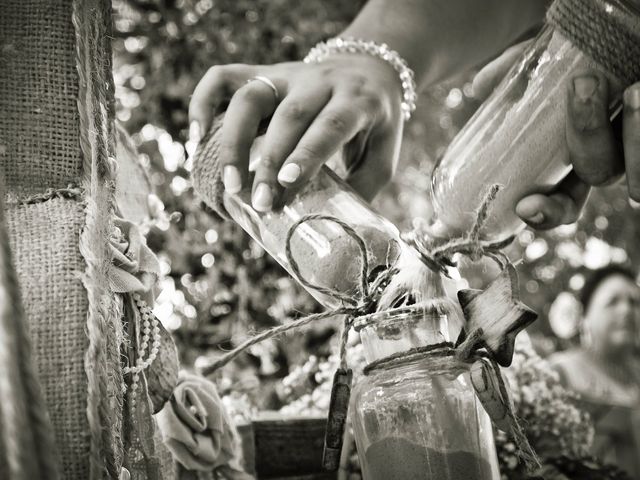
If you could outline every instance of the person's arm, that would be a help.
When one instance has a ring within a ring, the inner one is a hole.
[[[203,77],[193,94],[189,114],[195,131],[207,130],[218,107],[228,101],[220,144],[224,183],[227,192],[236,193],[248,186],[249,150],[263,120],[270,120],[263,144],[261,161],[256,170],[252,185],[252,202],[255,210],[269,212],[284,188],[297,186],[311,178],[335,152],[344,151],[351,169],[348,181],[365,199],[371,199],[392,178],[397,162],[403,126],[401,107],[402,89],[398,74],[387,62],[366,54],[343,53],[331,56],[320,64],[286,63],[266,66],[234,65],[214,67]],[[495,54],[543,19],[544,0],[370,0],[342,35],[387,44],[401,55],[415,72],[417,84],[430,85],[480,62]],[[261,80],[247,81],[257,76],[267,77]],[[275,86],[277,96],[270,86],[269,81]]]
[[[370,0],[342,35],[365,39],[387,44],[404,58],[415,72],[418,85],[429,86],[481,63],[503,50],[532,28],[542,23],[549,2],[542,0]]]

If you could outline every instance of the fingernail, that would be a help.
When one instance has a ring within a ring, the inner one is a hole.
[[[255,210],[262,212],[266,212],[271,210],[273,200],[271,190],[268,184],[264,183],[260,183],[256,188],[252,200],[252,204]]]
[[[530,223],[535,224],[542,224],[545,219],[543,212],[539,212],[535,214],[524,218]]]
[[[202,136],[201,128],[199,122],[195,120],[191,122],[189,130],[189,140],[193,142],[198,142],[201,140]]]
[[[223,170],[223,181],[225,189],[228,193],[233,194],[239,193],[242,187],[242,183],[240,173],[236,167],[231,165],[226,165]]]
[[[626,106],[634,110],[640,109],[640,83],[637,83],[627,88],[624,94],[624,102]]]
[[[574,78],[573,82],[574,90],[576,96],[580,101],[585,102],[594,96],[598,88],[599,83],[599,79],[597,77],[590,75],[586,75],[580,76]]]
[[[293,163],[289,163],[282,168],[279,172],[277,178],[279,182],[294,183],[298,178],[301,172],[300,168],[297,164]]]

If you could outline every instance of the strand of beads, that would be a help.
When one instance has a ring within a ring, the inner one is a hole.
[[[131,407],[135,407],[140,373],[149,367],[157,357],[160,346],[160,329],[158,325],[158,319],[153,314],[151,309],[138,293],[134,293],[133,297],[136,307],[140,313],[142,320],[142,334],[139,347],[136,358],[136,365],[132,367],[125,367],[123,370],[123,375],[132,374],[130,390],[131,390]],[[150,344],[151,340],[151,347],[146,360],[145,355]],[[124,385],[122,390],[126,390],[126,385]]]

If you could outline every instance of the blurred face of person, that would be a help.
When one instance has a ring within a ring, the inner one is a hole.
[[[602,352],[611,353],[621,353],[640,347],[640,287],[628,278],[622,275],[615,274],[606,278],[598,285],[591,298],[585,313],[584,325],[590,339],[591,346]]]

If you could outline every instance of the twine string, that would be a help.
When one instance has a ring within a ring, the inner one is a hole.
[[[336,309],[316,314],[309,315],[288,323],[264,331],[246,340],[241,344],[220,357],[210,364],[201,369],[202,375],[210,375],[233,360],[244,351],[248,349],[254,345],[270,338],[276,337],[289,331],[301,328],[311,323],[338,315],[348,315],[355,309],[346,307]]]
[[[114,157],[113,122],[113,82],[111,70],[110,29],[111,3],[98,0],[83,1],[73,0],[71,20],[75,30],[75,55],[78,78],[77,106],[79,117],[79,146],[83,161],[83,195],[86,206],[86,218],[79,242],[80,252],[86,263],[86,268],[81,277],[87,292],[88,307],[86,329],[88,342],[84,356],[84,368],[87,380],[86,415],[89,427],[88,478],[92,480],[102,479],[106,475],[116,479],[120,474],[123,454],[122,447],[122,417],[123,400],[119,387],[122,382],[122,374],[118,360],[117,348],[114,344],[114,326],[120,321],[118,299],[110,289],[106,273],[112,259],[108,241],[114,208],[114,180],[110,159]]]
[[[395,271],[393,267],[388,268],[376,277],[370,289],[368,282],[369,273],[368,248],[363,238],[348,224],[332,216],[320,214],[311,214],[300,217],[289,229],[286,237],[285,252],[292,274],[297,281],[308,288],[340,300],[343,306],[322,313],[309,315],[289,323],[266,330],[248,339],[238,346],[220,357],[201,370],[204,375],[209,375],[230,362],[243,352],[252,346],[263,341],[323,319],[338,316],[344,316],[343,325],[340,340],[339,355],[341,367],[346,368],[347,364],[346,359],[348,336],[355,318],[370,312],[374,306],[379,294],[379,288]],[[315,220],[323,220],[335,223],[341,227],[356,243],[360,252],[359,291],[356,299],[332,288],[314,284],[303,276],[293,254],[291,245],[293,236],[297,228],[306,223]]]
[[[358,303],[350,296],[342,293],[332,288],[316,285],[305,279],[301,273],[297,262],[292,253],[291,241],[296,230],[302,225],[314,220],[324,220],[338,224],[356,243],[360,252],[360,273],[359,277],[360,289],[360,301],[363,302],[369,297],[368,274],[369,270],[368,253],[368,249],[362,237],[348,224],[335,217],[323,214],[309,214],[303,216],[294,223],[290,228],[287,233],[285,244],[285,253],[292,272],[296,280],[304,286],[321,293],[339,299],[345,303],[354,305]]]
[[[513,242],[514,236],[510,236],[502,240],[494,241],[481,240],[481,232],[488,219],[491,205],[502,188],[500,184],[493,184],[487,189],[482,202],[476,213],[476,217],[472,226],[468,233],[460,237],[455,238],[440,245],[430,245],[426,235],[422,235],[417,229],[412,232],[403,235],[403,239],[413,246],[419,253],[422,261],[431,269],[449,277],[448,268],[456,265],[452,258],[455,253],[467,256],[473,261],[478,261],[483,257],[487,257],[495,261],[501,269],[509,261],[501,250]]]
[[[500,372],[500,367],[493,358],[489,357],[490,365],[494,372],[498,381],[498,385],[501,396],[504,400],[506,407],[507,416],[510,427],[510,432],[517,447],[516,454],[524,461],[527,468],[531,471],[541,467],[539,458],[528,440],[521,425],[511,407],[511,403],[509,399],[507,388]]]

